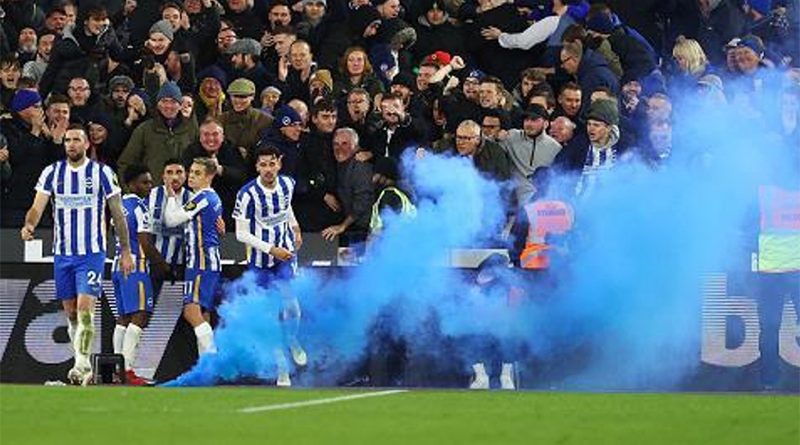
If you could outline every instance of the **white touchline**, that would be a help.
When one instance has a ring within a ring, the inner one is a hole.
[[[341,402],[364,398],[385,396],[407,392],[407,390],[388,390],[386,391],[379,391],[320,399],[309,400],[305,401],[277,404],[243,408],[237,410],[237,412],[246,414],[269,411],[281,410],[297,408]]]

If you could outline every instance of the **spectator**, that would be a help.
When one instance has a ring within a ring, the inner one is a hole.
[[[127,166],[139,163],[147,166],[157,184],[161,185],[161,176],[156,173],[163,171],[164,163],[169,158],[182,158],[186,149],[198,136],[198,128],[196,122],[183,118],[180,112],[182,97],[181,91],[174,82],[167,82],[160,90],[156,99],[156,115],[135,128],[127,145],[118,161],[119,173],[123,175]]]
[[[229,107],[226,99],[225,90],[227,83],[227,77],[224,71],[216,66],[213,65],[200,72],[197,76],[200,82],[197,95],[195,102],[195,113],[199,121],[204,121],[207,116],[214,117],[221,116],[223,112],[227,111]]]
[[[44,137],[49,139],[56,144],[62,144],[65,133],[71,121],[71,115],[70,100],[66,96],[56,93],[52,93],[48,98],[46,102],[45,119],[46,120],[43,133]]]
[[[271,127],[267,129],[267,131],[260,141],[258,145],[269,145],[277,147],[282,152],[282,166],[281,173],[296,179],[298,165],[300,154],[300,142],[303,131],[303,120],[300,114],[294,109],[288,105],[283,105],[277,111]]]
[[[717,64],[723,62],[719,49],[732,39],[745,34],[747,23],[743,11],[738,7],[738,3],[734,0],[697,0],[700,12],[700,19],[697,29],[692,35],[697,35],[697,40],[712,63]]]
[[[506,138],[507,132],[510,128],[510,121],[507,113],[501,110],[486,110],[483,114],[481,122],[481,131],[484,139],[497,142]]]
[[[222,123],[215,118],[209,117],[199,126],[199,141],[194,142],[187,147],[182,156],[182,162],[185,168],[189,169],[195,158],[206,157],[216,161],[216,174],[212,182],[212,187],[219,195],[222,202],[223,209],[233,209],[237,192],[250,179],[250,168],[238,150],[226,139]],[[234,222],[231,217],[231,211],[224,211],[223,216],[227,227],[234,227]]]
[[[561,39],[564,31],[571,25],[575,23],[575,19],[568,13],[569,5],[579,3],[575,0],[553,0],[552,15],[536,21],[529,27],[522,32],[512,33],[503,32],[501,28],[491,26],[481,29],[481,35],[488,40],[498,40],[499,45],[503,48],[528,50],[545,41],[547,49],[540,59],[538,66],[552,67],[556,66],[561,45]]]
[[[34,198],[36,182],[42,170],[64,152],[45,137],[45,123],[40,96],[37,92],[23,89],[17,92],[10,104],[11,119],[0,119],[0,132],[6,137],[8,144],[7,160],[12,171],[3,198],[2,223],[4,227],[22,227],[26,212]]]
[[[260,32],[263,28],[263,24],[253,10],[253,2],[250,0],[228,0],[224,2],[225,10],[225,20],[229,22],[236,31],[239,36],[254,39],[258,39],[261,37]]]
[[[371,164],[357,161],[354,156],[359,150],[359,141],[358,134],[350,128],[341,128],[335,131],[333,142],[333,149],[334,157],[337,163],[337,193],[341,207],[341,212],[344,217],[342,221],[338,224],[327,227],[321,233],[324,238],[329,241],[346,233],[348,235],[345,241],[351,244],[365,241],[368,235],[372,204],[374,199]]]
[[[511,167],[507,153],[504,150],[499,144],[489,139],[482,136],[481,127],[475,121],[467,120],[459,124],[455,134],[455,150],[458,155],[470,158],[478,171],[490,178],[496,181],[501,182],[508,180],[511,176]]]
[[[709,62],[702,48],[696,40],[686,38],[682,36],[679,36],[672,50],[672,56],[674,60],[676,71],[671,78],[670,87],[670,92],[683,93],[693,90],[697,85],[697,80],[707,73],[709,66]]]
[[[467,42],[467,49],[474,57],[479,67],[483,70],[500,79],[504,85],[510,87],[514,85],[518,78],[520,72],[532,64],[530,53],[519,49],[507,49],[502,47],[493,40],[487,40],[482,34],[482,30],[489,28],[496,28],[510,34],[519,33],[525,30],[528,26],[523,17],[518,14],[514,4],[490,0],[479,0],[479,11],[475,17],[473,23],[465,28],[465,35]],[[462,6],[461,12],[464,19],[472,18]]]
[[[273,86],[269,86],[262,91],[260,96],[261,102],[261,106],[260,111],[271,119],[272,121],[273,113],[281,99],[281,92],[278,88]]]
[[[67,91],[67,95],[70,101],[71,119],[75,122],[79,122],[85,125],[90,115],[94,114],[97,103],[96,97],[92,92],[91,86],[87,79],[80,76],[77,76],[69,80]]]
[[[10,105],[17,90],[21,72],[19,62],[14,54],[8,54],[0,58],[0,112],[10,109]]]
[[[614,167],[623,151],[623,147],[619,146],[620,136],[619,125],[619,115],[616,102],[609,100],[599,100],[590,105],[587,115],[587,132],[589,143],[584,149],[585,156],[580,178],[576,189],[576,193],[583,196],[589,195],[601,176]]]
[[[193,42],[193,45],[188,48],[193,51],[193,55],[198,61],[198,66],[206,66],[208,61],[203,57],[205,53],[213,53],[204,49],[216,46],[215,40],[220,27],[220,15],[215,3],[211,0],[184,0],[183,7],[188,17],[187,21],[181,20],[181,26],[185,27],[188,20],[188,28],[183,28],[185,29],[188,41]]]
[[[254,39],[244,38],[236,41],[227,48],[227,53],[231,59],[232,72],[231,73],[233,78],[244,78],[253,82],[257,91],[261,91],[276,80],[274,76],[269,73],[261,62],[260,57],[262,50],[260,43]]]
[[[388,157],[399,160],[404,150],[410,147],[414,148],[427,143],[426,129],[422,121],[408,113],[401,98],[393,94],[386,94],[381,99],[381,113],[382,119],[377,128],[369,137],[369,148],[371,155],[360,155],[358,159]]]
[[[523,116],[523,129],[513,129],[508,132],[508,137],[500,143],[505,150],[511,162],[511,176],[513,180],[516,200],[518,204],[527,203],[535,191],[530,178],[537,168],[545,166],[550,166],[561,149],[561,145],[546,133],[548,125],[548,118],[546,110],[542,107],[537,105],[531,105]]]
[[[108,81],[108,90],[109,94],[104,101],[104,111],[109,112],[117,125],[121,125],[124,121],[128,114],[127,109],[127,101],[130,94],[134,87],[134,82],[129,76],[115,76]]]
[[[231,110],[224,112],[220,118],[227,139],[239,152],[248,165],[255,164],[253,152],[261,134],[272,124],[272,118],[253,108],[252,104],[255,97],[256,88],[253,82],[247,79],[241,78],[230,83],[227,91],[230,96],[231,104]]]
[[[61,36],[67,24],[67,15],[63,6],[57,5],[50,8],[45,16],[44,25],[44,30],[51,32],[59,36]]]
[[[47,68],[55,41],[56,35],[49,31],[45,31],[39,36],[35,58],[23,65],[22,76],[31,79],[38,84]]]
[[[105,164],[117,171],[117,159],[118,159],[123,147],[120,143],[115,128],[109,115],[98,111],[88,117],[86,126],[90,145],[87,154],[89,158]]]
[[[36,32],[31,26],[26,26],[19,30],[17,46],[17,57],[20,62],[20,64],[24,66],[24,64],[34,59],[37,53],[37,40],[38,40]]]
[[[370,112],[372,108],[371,105],[370,95],[366,90],[359,88],[355,88],[350,91],[346,98],[346,105],[344,115],[340,120],[342,126],[353,128],[359,135],[360,139],[364,140],[374,129],[378,124],[378,118]]]
[[[418,38],[413,48],[414,64],[420,63],[422,59],[438,50],[448,53],[465,57],[467,53],[464,43],[462,30],[450,22],[450,17],[445,8],[445,0],[424,0],[419,8],[420,12],[415,24],[413,23]]]
[[[558,104],[555,113],[555,117],[564,116],[577,123],[580,119],[580,114],[583,104],[583,93],[581,89],[581,86],[573,82],[568,82],[562,86],[557,99]]]
[[[587,27],[589,34],[597,38],[608,40],[614,53],[619,57],[625,77],[629,79],[635,79],[640,80],[652,74],[656,69],[656,61],[652,52],[641,42],[627,33],[624,27],[614,21],[612,13],[604,3],[596,3],[592,7],[587,18]]]
[[[561,65],[565,72],[572,76],[574,76],[581,88],[583,97],[590,97],[591,93],[601,86],[606,86],[616,93],[619,91],[619,84],[618,80],[614,74],[609,68],[605,60],[590,49],[583,50],[582,44],[577,42],[573,43],[564,43],[561,53]],[[584,109],[588,105],[584,103]]]
[[[46,95],[53,91],[65,93],[71,79],[78,77],[86,78],[90,84],[97,84],[100,80],[101,69],[99,64],[109,57],[115,61],[120,61],[122,56],[122,49],[113,30],[108,25],[108,16],[105,8],[101,6],[91,6],[82,11],[74,28],[65,28],[61,39],[57,41],[51,52],[50,60],[39,84],[40,93]]]
[[[296,26],[299,38],[308,42],[311,47],[312,52],[319,55],[318,62],[321,68],[334,70],[339,62],[339,55],[347,48],[349,41],[346,30],[347,11],[343,1],[339,0],[332,0],[329,5],[328,0],[302,0],[303,12],[303,20]]]
[[[338,100],[348,95],[349,92],[356,88],[361,88],[365,90],[373,97],[378,94],[383,93],[384,89],[382,84],[375,75],[365,50],[359,47],[349,47],[345,52],[340,61],[339,68],[339,74],[336,78],[333,88],[333,97]]]
[[[336,169],[332,151],[333,143],[333,133],[337,125],[337,111],[334,103],[328,100],[324,100],[312,107],[310,132],[302,141],[300,147],[300,158],[298,162],[297,178],[293,206],[297,219],[303,229],[307,231],[318,232],[340,221],[341,205],[336,197]]]
[[[316,69],[316,64],[313,59],[313,55],[310,47],[307,42],[301,40],[297,40],[290,46],[289,56],[289,60],[278,66],[278,79],[286,85],[285,97],[287,101],[296,98],[308,103],[309,95],[309,89],[308,85],[311,76]]]

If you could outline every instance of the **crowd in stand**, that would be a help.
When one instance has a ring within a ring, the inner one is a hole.
[[[166,160],[178,158],[188,165],[198,155],[215,158],[219,168],[214,183],[229,219],[239,187],[255,176],[254,155],[262,146],[276,146],[283,155],[283,173],[297,180],[294,210],[303,230],[322,232],[326,238],[368,232],[374,200],[386,185],[398,180],[398,161],[408,149],[421,158],[427,152],[469,157],[482,175],[507,184],[508,215],[536,195],[533,173],[544,166],[576,177],[575,193],[585,193],[603,172],[630,158],[656,168],[671,156],[675,117],[686,106],[684,96],[709,106],[726,102],[753,109],[753,118],[779,122],[779,138],[799,141],[800,77],[798,73],[798,0],[408,0],[155,0],[58,1],[5,0],[0,2],[0,153],[3,227],[20,227],[34,196],[35,181],[44,167],[65,154],[61,143],[68,123],[83,123],[89,131],[91,157],[109,165],[122,176],[130,165],[145,164],[159,183]],[[774,117],[758,113],[774,109]]]

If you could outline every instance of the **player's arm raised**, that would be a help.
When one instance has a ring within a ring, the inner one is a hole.
[[[134,266],[132,257],[131,248],[127,223],[122,204],[121,193],[116,193],[108,198],[108,207],[111,214],[115,229],[116,229],[121,251],[120,264],[120,268],[125,277],[132,272]]]
[[[37,191],[32,205],[26,214],[24,226],[21,230],[21,238],[26,241],[32,240],[35,229],[38,225],[48,203],[49,195],[40,191]]]

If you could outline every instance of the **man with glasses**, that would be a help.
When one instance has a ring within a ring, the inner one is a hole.
[[[457,127],[455,135],[455,147],[458,155],[471,158],[476,169],[487,176],[497,181],[505,181],[509,179],[510,175],[510,166],[508,157],[506,153],[499,144],[489,139],[482,137],[481,126],[474,121],[470,120],[465,120]]]

